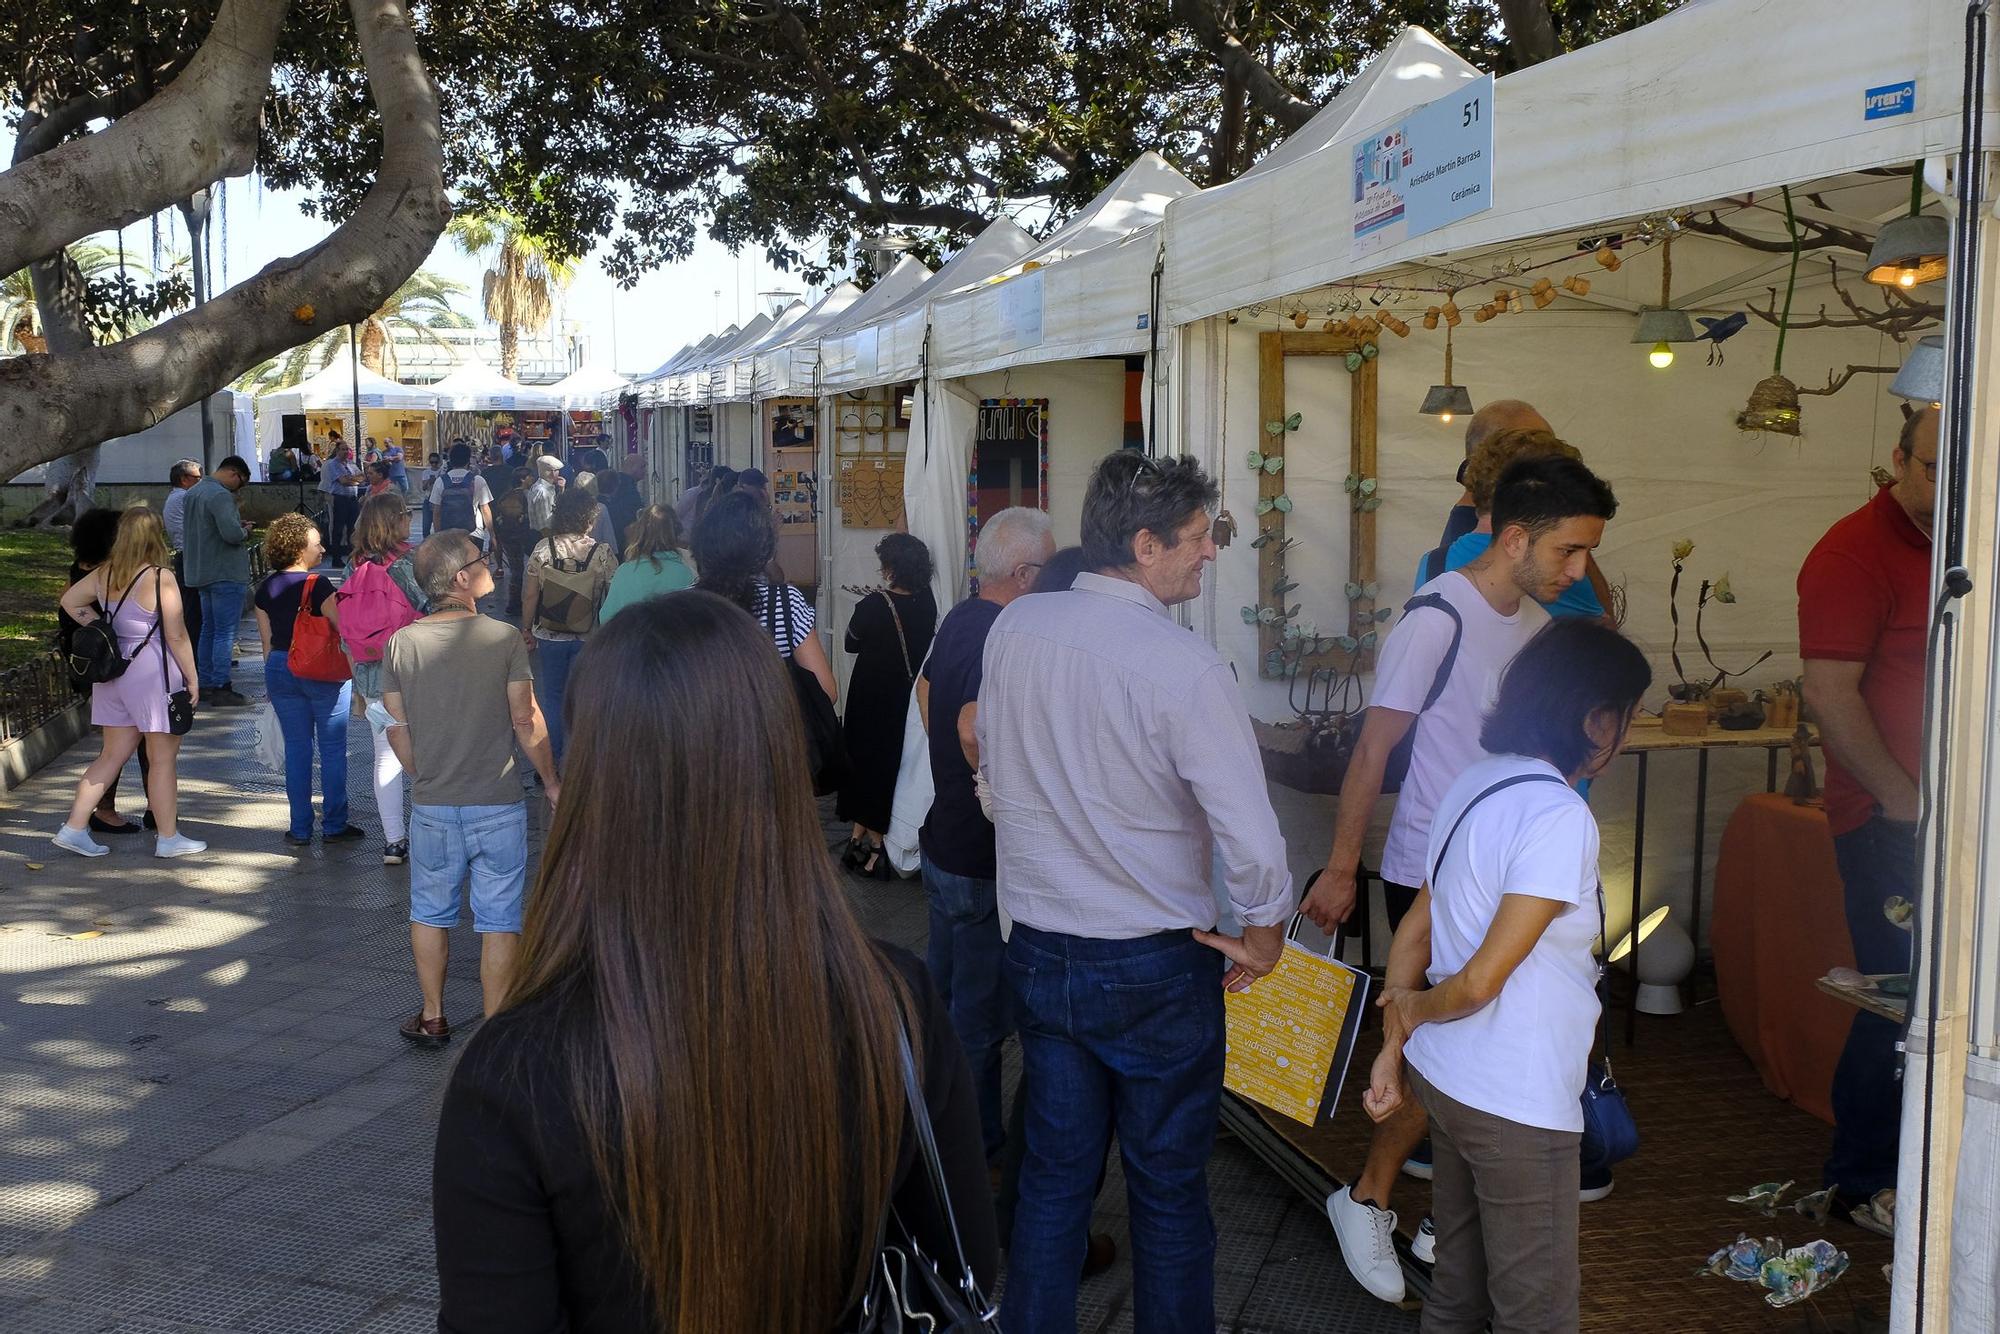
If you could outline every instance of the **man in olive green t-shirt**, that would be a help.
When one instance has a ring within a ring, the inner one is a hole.
[[[394,634],[383,657],[382,703],[394,722],[387,735],[412,784],[411,857],[411,940],[422,998],[422,1009],[399,1029],[410,1042],[435,1048],[449,1041],[450,1028],[442,1009],[451,928],[459,921],[468,874],[475,930],[481,935],[481,982],[486,1014],[495,1013],[510,981],[521,927],[526,877],[526,809],[515,764],[516,741],[540,776],[551,808],[559,797],[559,786],[524,644],[512,626],[476,613],[476,600],[495,591],[491,568],[469,534],[452,529],[427,539],[414,555],[414,572],[434,611]]]

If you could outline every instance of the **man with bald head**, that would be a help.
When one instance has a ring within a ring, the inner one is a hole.
[[[1916,841],[1926,673],[1925,654],[1932,599],[1931,571],[1939,413],[1929,406],[1908,416],[1891,456],[1893,480],[1861,508],[1835,523],[1809,554],[1798,577],[1800,642],[1806,704],[1820,727],[1827,761],[1825,809],[1844,889],[1845,908],[1858,970],[1870,974],[1905,972],[1911,968],[1911,935],[1884,918],[1883,905],[1891,895],[1916,900],[1919,863]],[[1835,1144],[1825,1167],[1825,1184],[1838,1189],[1837,1203],[1877,1231],[1885,1220],[1871,1205],[1876,1194],[1895,1185],[1901,1097],[1894,1022],[1863,1012],[1855,1016],[1832,1086]]]

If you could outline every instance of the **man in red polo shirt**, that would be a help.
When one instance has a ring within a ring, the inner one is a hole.
[[[1805,701],[1821,730],[1827,761],[1825,805],[1844,888],[1845,910],[1858,968],[1865,973],[1905,972],[1911,967],[1911,935],[1884,918],[1883,905],[1891,895],[1916,900],[1919,863],[1915,844],[1931,579],[1938,412],[1929,406],[1907,419],[1892,457],[1894,480],[1862,508],[1835,523],[1809,555],[1798,578],[1800,637]],[[1826,1185],[1838,1187],[1841,1204],[1858,1209],[1896,1181],[1900,1105],[1898,1025],[1874,1014],[1856,1014],[1834,1080],[1831,1099],[1836,1123],[1834,1147],[1825,1169]],[[1857,1221],[1878,1226],[1874,1210],[1863,1210]]]

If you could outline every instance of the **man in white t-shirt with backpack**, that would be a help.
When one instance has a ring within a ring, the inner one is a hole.
[[[1473,562],[1428,581],[1411,600],[1381,648],[1367,713],[1342,785],[1330,859],[1301,904],[1301,911],[1329,933],[1354,911],[1361,850],[1395,752],[1412,738],[1380,870],[1393,924],[1406,912],[1426,878],[1425,856],[1437,803],[1463,770],[1486,757],[1479,735],[1508,663],[1551,619],[1542,606],[1581,579],[1617,503],[1610,488],[1573,457],[1524,458],[1504,472],[1492,503],[1493,544]],[[1383,1301],[1401,1301],[1404,1276],[1392,1245],[1396,1218],[1386,1207],[1396,1175],[1425,1138],[1427,1123],[1421,1108],[1411,1099],[1376,1128],[1362,1175],[1328,1199],[1329,1214],[1346,1261],[1360,1284]],[[1419,1235],[1419,1259],[1429,1238]]]
[[[446,471],[439,476],[431,488],[432,532],[456,529],[468,532],[484,551],[488,547],[492,528],[491,508],[492,496],[485,480],[471,465],[471,448],[460,441],[451,447]]]

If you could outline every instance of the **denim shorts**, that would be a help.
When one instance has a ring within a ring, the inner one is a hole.
[[[527,853],[527,815],[525,801],[501,805],[466,806],[414,805],[411,823],[411,922],[446,929],[457,925],[463,906],[462,890],[469,874],[474,928],[480,933],[518,933],[522,929]]]

